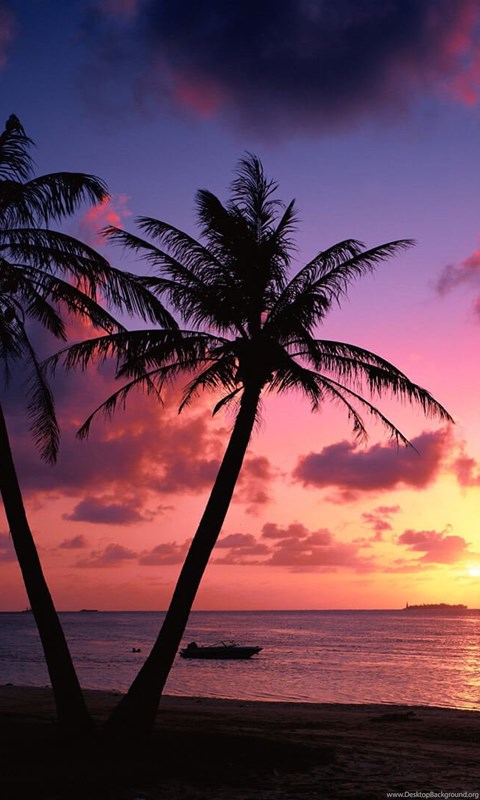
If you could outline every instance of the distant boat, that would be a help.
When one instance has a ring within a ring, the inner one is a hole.
[[[462,612],[468,610],[467,606],[463,604],[432,603],[413,605],[409,605],[407,601],[405,608],[402,610],[409,611],[416,611],[439,612]]]
[[[80,609],[79,613],[98,613],[98,609],[94,609],[85,608],[81,609]]]
[[[226,641],[212,646],[200,646],[195,642],[191,642],[187,647],[180,650],[180,657],[190,659],[247,659],[254,655],[259,653],[263,648],[256,646],[242,646],[233,641]]]

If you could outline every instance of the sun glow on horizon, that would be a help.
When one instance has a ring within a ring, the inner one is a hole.
[[[467,564],[466,566],[466,570],[467,574],[471,577],[480,577],[480,562],[476,562],[476,563]]]

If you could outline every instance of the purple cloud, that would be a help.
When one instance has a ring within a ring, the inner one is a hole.
[[[58,546],[62,549],[83,549],[87,547],[88,543],[85,537],[81,534],[71,538],[63,540]]]
[[[75,566],[81,568],[105,568],[121,566],[127,561],[131,561],[137,559],[137,554],[133,551],[121,545],[115,544],[110,544],[102,551],[92,551],[89,556],[76,562]]]
[[[305,486],[324,487],[335,487],[347,493],[349,498],[354,499],[357,491],[385,491],[400,486],[422,489],[432,483],[438,475],[449,440],[449,433],[445,429],[434,432],[426,432],[412,439],[412,445],[416,448],[398,448],[393,444],[377,444],[363,451],[354,443],[343,441],[326,447],[319,453],[311,453],[300,458],[293,473],[294,479],[302,482]]]
[[[124,503],[112,502],[105,498],[87,497],[75,506],[73,512],[64,514],[63,518],[70,521],[82,521],[96,524],[117,525],[128,525],[145,521],[149,518],[137,512],[134,502]]]
[[[187,553],[190,543],[189,539],[182,544],[178,544],[174,542],[164,543],[157,545],[151,550],[142,554],[139,558],[139,564],[144,566],[171,565],[183,563]]]

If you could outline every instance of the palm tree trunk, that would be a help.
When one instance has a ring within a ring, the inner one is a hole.
[[[86,706],[63,631],[46,582],[31,531],[27,519],[11,449],[3,410],[0,403],[0,450],[1,456],[0,479],[0,490],[14,546],[22,574],[31,609],[39,632],[55,699],[58,720],[63,729],[74,735],[86,733],[93,729],[93,723]]]
[[[209,560],[210,555],[219,535],[229,507],[255,422],[261,388],[256,386],[244,391],[235,424],[206,507],[184,563],[169,607],[159,634],[150,654],[128,691],[114,710],[106,725],[107,733],[115,737],[135,738],[147,736],[151,733],[163,689],[179,647],[199,585]]]

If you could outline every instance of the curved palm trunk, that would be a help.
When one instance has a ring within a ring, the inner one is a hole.
[[[162,692],[180,644],[197,591],[213,548],[219,535],[229,507],[255,421],[261,388],[256,387],[245,390],[229,443],[226,450],[207,504],[183,566],[167,613],[159,634],[150,654],[127,693],[114,710],[105,729],[114,736],[140,737],[148,735],[152,729]]]
[[[86,706],[63,631],[44,576],[32,534],[28,523],[11,450],[3,409],[0,403],[0,452],[1,456],[0,479],[0,490],[13,542],[33,615],[38,628],[51,681],[57,712],[58,720],[62,728],[73,734],[83,734],[93,729],[93,723]]]

